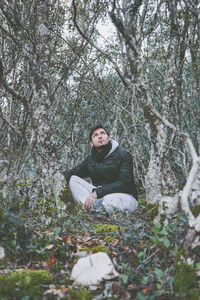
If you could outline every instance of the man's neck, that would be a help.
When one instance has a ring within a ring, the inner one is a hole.
[[[113,147],[112,146],[110,140],[106,145],[102,145],[98,147],[94,147],[95,152],[99,153],[111,150],[109,148]]]
[[[95,147],[95,148],[97,152],[102,152],[103,150],[103,148]]]

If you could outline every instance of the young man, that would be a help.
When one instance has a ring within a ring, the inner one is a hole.
[[[111,139],[107,130],[100,124],[99,124],[92,127],[89,134],[90,144],[92,148],[91,153],[80,164],[73,168],[64,172],[64,175],[70,187],[73,196],[78,202],[82,203],[87,211],[97,204],[104,206],[107,212],[109,213],[113,212],[113,208],[123,211],[127,210],[132,213],[138,208],[137,195],[137,190],[134,182],[132,155],[125,150],[120,148],[117,142]],[[91,177],[92,185],[81,178]]]

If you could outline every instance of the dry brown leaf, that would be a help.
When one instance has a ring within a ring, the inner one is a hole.
[[[129,290],[132,290],[136,287],[135,286],[134,284],[130,284],[128,287]]]
[[[48,265],[52,267],[56,265],[56,260],[54,256],[50,257],[47,261]]]
[[[44,268],[48,268],[49,267],[47,262],[46,261],[42,261],[42,265]]]
[[[119,255],[119,253],[115,251],[110,252],[114,255]]]
[[[113,247],[117,246],[119,244],[119,240],[115,240],[112,244]]]
[[[69,245],[74,246],[74,245],[76,242],[77,241],[70,236],[72,235],[68,235],[68,236],[63,237],[63,241]]]
[[[85,236],[90,236],[90,232],[89,231],[85,231],[84,235],[85,233]]]
[[[125,251],[129,251],[131,249],[127,246],[123,246],[123,248]]]
[[[145,294],[152,291],[153,289],[153,287],[147,287],[149,288],[144,288],[142,291],[143,294]]]

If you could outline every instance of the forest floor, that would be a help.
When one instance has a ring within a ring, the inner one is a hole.
[[[187,227],[187,221],[183,213],[177,212],[165,227],[152,221],[155,208],[146,204],[144,200],[140,198],[138,210],[133,215],[116,212],[109,216],[104,211],[87,213],[81,208],[70,202],[62,217],[57,217],[58,213],[53,201],[32,211],[21,207],[19,212],[12,212],[2,209],[0,213],[1,236],[0,245],[6,253],[0,260],[0,300],[19,299],[25,300],[36,299],[78,299],[83,300],[92,299],[96,300],[105,299],[136,299],[140,300],[151,299],[163,300],[168,299],[200,299],[200,266],[199,255],[195,255],[196,259],[193,263],[193,269],[189,272],[192,278],[186,278],[187,288],[179,288],[176,276],[176,262]],[[117,272],[121,275],[111,280],[105,280],[97,285],[87,287],[74,285],[70,277],[72,269],[77,260],[76,253],[84,250],[91,254],[100,251],[106,252],[111,259]],[[31,275],[37,273],[37,280]],[[197,254],[200,249],[197,247]],[[178,279],[185,280],[183,277]]]

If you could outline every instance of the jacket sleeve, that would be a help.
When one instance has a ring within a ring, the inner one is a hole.
[[[82,178],[89,177],[89,175],[87,163],[87,158],[84,160],[78,165],[71,169],[67,170],[64,171],[63,174],[68,184],[69,184],[69,181],[72,175],[74,175],[78,176]]]
[[[131,154],[127,152],[124,152],[121,158],[121,160],[119,176],[116,180],[110,183],[104,185],[100,187],[95,188],[96,193],[98,198],[101,198],[108,194],[115,193],[124,193],[133,194],[133,196],[137,199],[138,195],[137,194],[137,190],[134,182],[133,173],[133,163]]]

